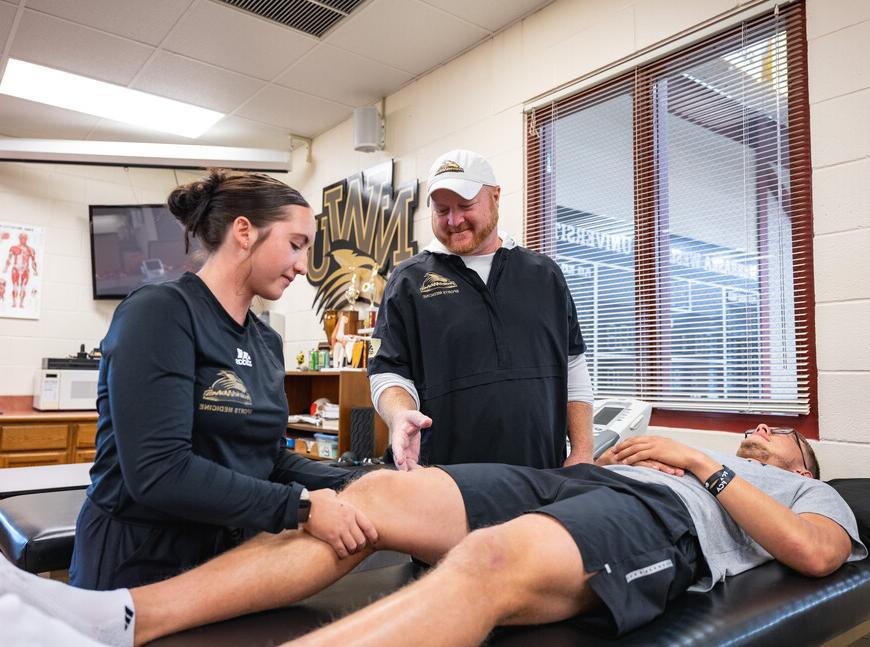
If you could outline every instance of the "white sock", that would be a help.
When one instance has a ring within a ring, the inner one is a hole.
[[[40,610],[52,618],[56,618],[89,638],[114,647],[131,647],[133,643],[135,620],[132,598],[128,589],[119,589],[111,591],[91,591],[75,588],[60,582],[33,575],[12,565],[4,556],[0,555],[0,594],[12,593],[19,597],[24,604]]]
[[[23,602],[16,594],[0,595],[0,626],[2,630],[4,647],[55,647],[59,645],[66,647],[100,647],[104,645],[86,637],[68,625]]]

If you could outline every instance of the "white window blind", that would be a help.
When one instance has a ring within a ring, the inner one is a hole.
[[[638,68],[618,78],[526,113],[527,198],[525,244],[553,256],[563,269],[580,314],[596,396],[637,396],[665,409],[712,412],[764,412],[807,416],[814,399],[809,131],[803,4],[794,3]]]

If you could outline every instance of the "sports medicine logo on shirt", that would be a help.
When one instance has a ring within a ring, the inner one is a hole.
[[[420,292],[423,298],[427,298],[447,294],[454,294],[459,292],[458,286],[455,281],[434,272],[427,272],[421,285]]]
[[[243,381],[232,370],[218,370],[216,379],[211,386],[203,391],[202,400],[207,401],[244,405],[248,407],[252,406],[252,399]],[[213,406],[200,403],[199,410],[216,410]],[[223,411],[227,413],[236,411]],[[226,407],[232,410],[233,407]],[[245,411],[238,411],[239,414]]]
[[[252,363],[251,356],[245,351],[237,347],[237,356],[235,362],[237,365],[242,366],[252,367]]]

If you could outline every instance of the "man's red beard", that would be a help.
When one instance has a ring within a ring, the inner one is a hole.
[[[467,254],[479,248],[483,241],[487,239],[495,228],[497,224],[497,218],[492,217],[485,227],[474,232],[471,241],[462,245],[456,245],[451,242],[451,236],[465,231],[469,231],[470,227],[466,226],[453,230],[448,230],[447,240],[441,242],[451,251],[458,254]]]

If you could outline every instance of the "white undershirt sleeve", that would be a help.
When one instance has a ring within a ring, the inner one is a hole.
[[[369,376],[370,382],[371,400],[376,411],[380,414],[380,410],[378,406],[378,400],[381,394],[388,388],[395,386],[404,389],[414,400],[419,411],[420,405],[420,401],[419,396],[413,382],[397,374],[391,373],[381,373]]]
[[[574,356],[569,356],[568,361],[568,374],[567,378],[568,388],[568,402],[585,402],[591,405],[594,403],[594,399],[590,376],[584,353]]]

